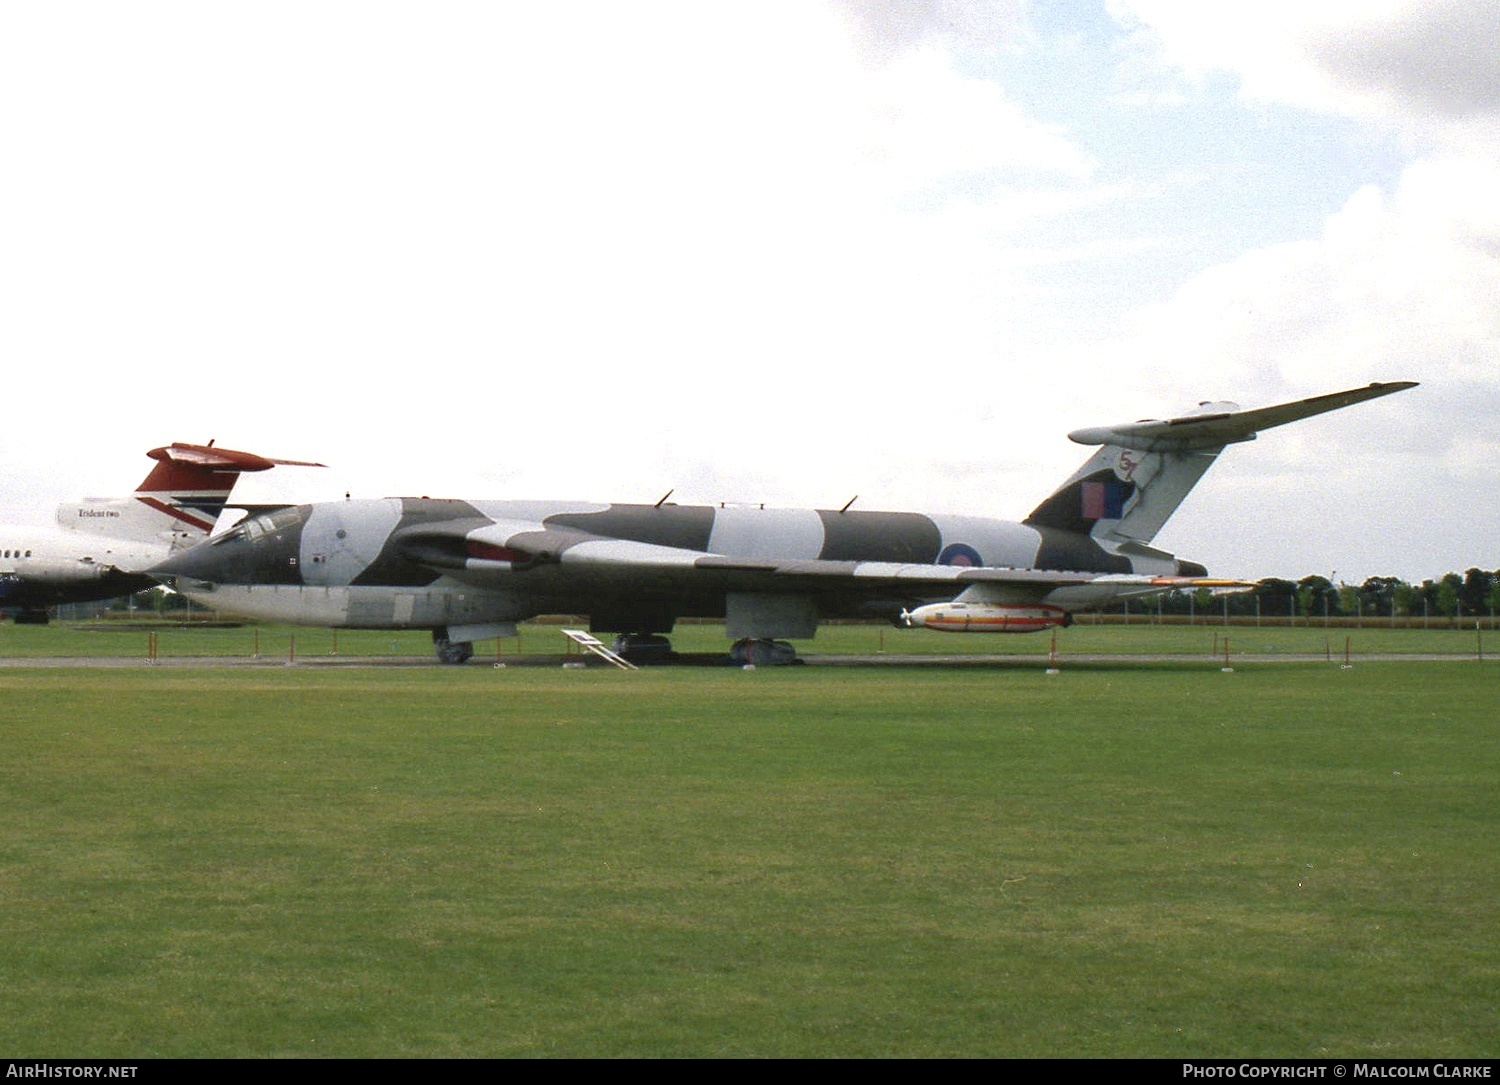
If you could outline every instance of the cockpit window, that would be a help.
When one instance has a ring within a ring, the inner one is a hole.
[[[235,540],[252,541],[266,534],[274,533],[296,525],[299,521],[300,515],[296,507],[288,507],[261,514],[247,519],[213,540],[216,545]]]

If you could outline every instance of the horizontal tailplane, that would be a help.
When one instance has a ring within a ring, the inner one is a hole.
[[[1025,522],[1032,527],[1093,536],[1103,542],[1148,544],[1227,445],[1254,440],[1260,431],[1415,387],[1415,382],[1387,382],[1254,410],[1243,410],[1231,402],[1204,403],[1182,416],[1165,420],[1149,420],[1075,430],[1068,437],[1077,443],[1102,446],[1079,470],[1032,512]]]

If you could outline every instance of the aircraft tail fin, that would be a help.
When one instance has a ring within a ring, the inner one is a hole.
[[[1061,487],[1038,506],[1024,522],[1032,526],[1089,535],[1109,544],[1148,544],[1227,445],[1253,440],[1260,431],[1414,387],[1416,382],[1387,382],[1254,410],[1243,410],[1229,402],[1206,403],[1179,417],[1076,430],[1068,435],[1076,443],[1103,446]]]
[[[130,498],[94,499],[58,507],[58,522],[67,529],[140,541],[165,542],[173,549],[199,541],[208,535],[228,503],[231,492],[241,473],[263,471],[279,465],[319,466],[323,464],[263,457],[252,453],[214,447],[212,441],[207,445],[176,443],[151,450],[146,455],[157,462]]]

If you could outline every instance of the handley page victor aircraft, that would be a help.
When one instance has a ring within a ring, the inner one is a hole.
[[[0,526],[0,608],[18,608],[15,620],[22,624],[44,624],[48,619],[47,608],[60,603],[107,599],[151,588],[158,582],[142,572],[176,551],[208,538],[241,472],[265,471],[276,465],[321,466],[214,447],[175,443],[146,453],[156,464],[131,497],[91,498],[58,506],[56,528]]]
[[[268,620],[342,627],[431,629],[440,660],[458,664],[471,657],[473,640],[513,635],[516,622],[542,613],[587,614],[594,632],[615,632],[626,654],[666,654],[675,619],[690,616],[723,617],[739,661],[790,661],[794,652],[781,638],[810,638],[823,617],[884,617],[909,626],[960,631],[1026,632],[1062,624],[1072,612],[1180,588],[1248,588],[1243,582],[1208,579],[1203,567],[1151,547],[1153,537],[1224,447],[1262,430],[1413,387],[1395,381],[1246,412],[1231,403],[1205,403],[1183,417],[1074,431],[1071,440],[1101,448],[1022,523],[915,513],[678,506],[663,499],[654,505],[398,498],[320,503],[264,513],[159,565],[152,573],[209,607]]]

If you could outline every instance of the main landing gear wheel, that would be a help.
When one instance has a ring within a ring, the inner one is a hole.
[[[613,650],[623,658],[637,665],[667,663],[673,656],[670,639],[665,636],[653,634],[621,634],[614,639]]]
[[[473,656],[473,643],[466,641],[449,641],[446,629],[437,629],[431,634],[437,658],[442,664],[459,665],[466,663]]]
[[[801,663],[792,644],[784,640],[758,639],[742,639],[734,643],[730,650],[730,661],[738,665],[788,665]]]

